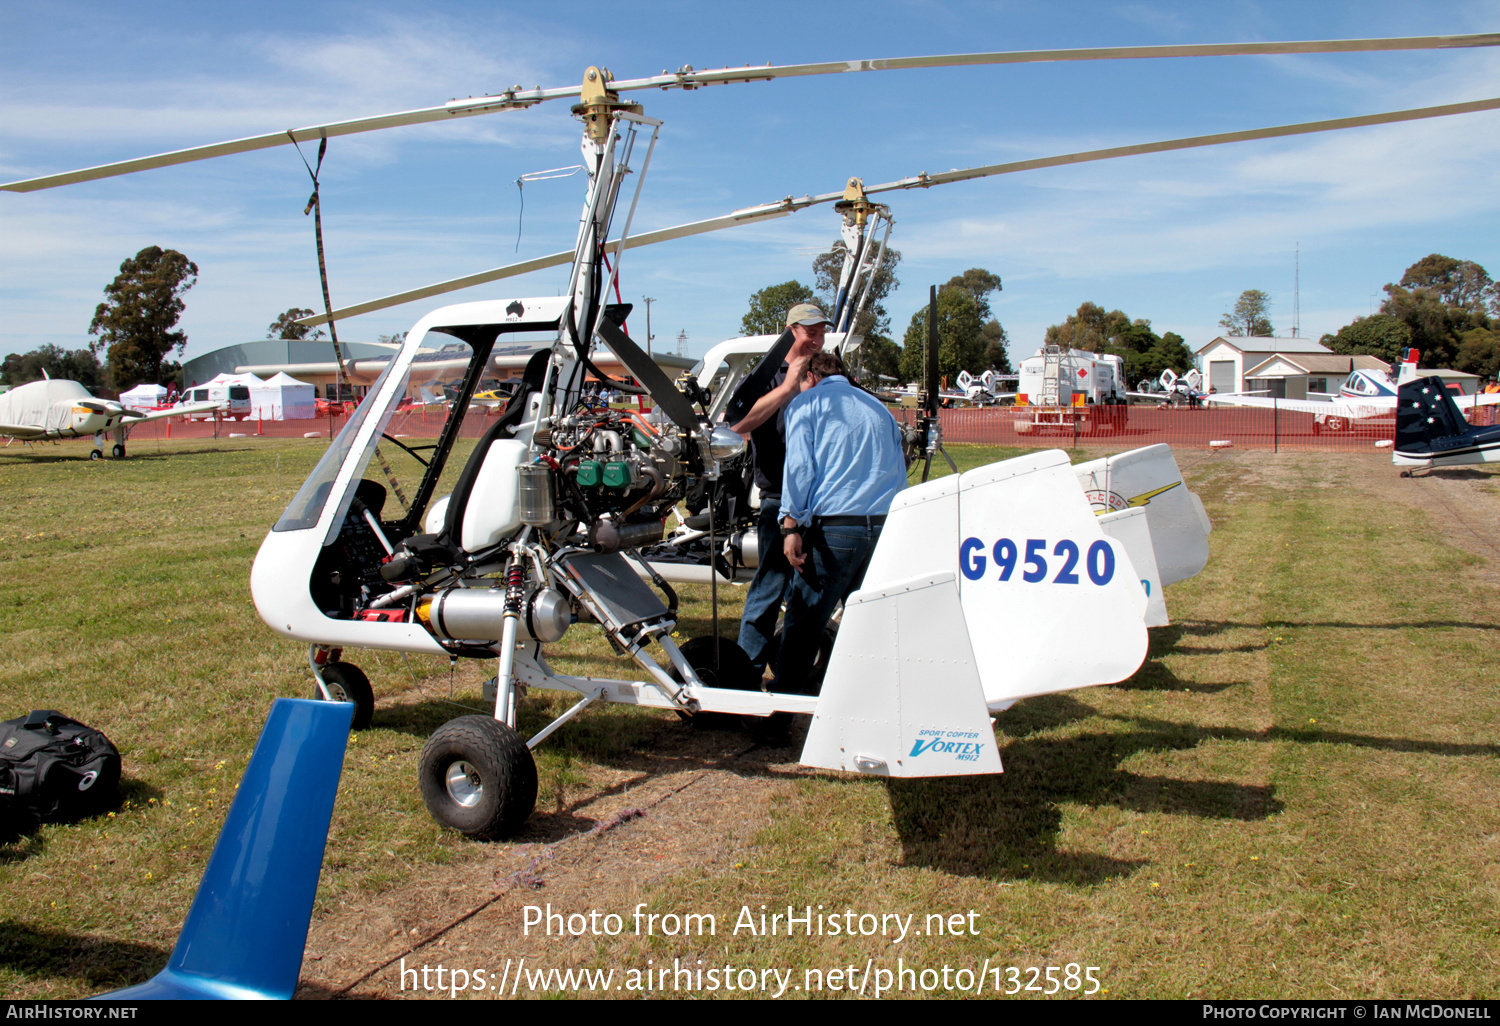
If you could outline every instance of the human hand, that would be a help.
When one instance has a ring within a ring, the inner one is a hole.
[[[796,390],[800,390],[803,381],[812,355],[811,353],[799,355],[795,353],[788,359],[788,370],[786,380]]]
[[[798,534],[789,534],[784,539],[784,552],[787,559],[793,568],[801,572],[806,559],[802,551],[802,536]]]

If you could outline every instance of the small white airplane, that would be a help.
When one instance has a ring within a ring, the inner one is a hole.
[[[1323,399],[1274,399],[1263,394],[1221,393],[1205,397],[1210,404],[1278,409],[1314,414],[1314,434],[1326,431],[1352,430],[1355,422],[1393,416],[1397,410],[1399,386],[1418,379],[1419,350],[1406,349],[1395,380],[1381,370],[1363,369],[1351,371],[1338,392]],[[1475,406],[1500,403],[1500,395],[1451,396],[1460,410],[1467,410]]]
[[[961,370],[956,379],[957,387],[968,401],[980,405],[996,405],[1005,397],[1014,397],[1014,392],[1003,392],[996,372],[992,369],[977,377]]]
[[[214,411],[222,405],[216,402],[185,404],[166,410],[144,413],[126,408],[117,402],[95,398],[85,387],[76,381],[50,378],[16,387],[0,396],[0,436],[25,442],[93,436],[93,444],[89,459],[102,459],[105,432],[114,430],[116,439],[111,452],[115,458],[126,456],[125,443],[129,428],[137,424],[159,419]]]
[[[1195,367],[1180,376],[1170,368],[1165,368],[1155,383],[1158,387],[1155,391],[1151,387],[1153,383],[1148,379],[1140,381],[1138,390],[1125,393],[1131,398],[1155,401],[1162,405],[1178,405],[1199,406],[1204,397],[1202,375]]]

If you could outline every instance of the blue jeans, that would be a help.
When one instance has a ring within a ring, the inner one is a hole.
[[[803,552],[807,559],[800,572],[795,573],[788,599],[774,690],[786,693],[810,692],[809,680],[825,628],[838,605],[860,586],[881,532],[880,526],[816,526],[803,535]]]
[[[746,595],[738,643],[750,658],[758,676],[764,672],[771,653],[777,621],[794,573],[785,556],[780,530],[779,500],[763,500],[757,527],[760,563]]]

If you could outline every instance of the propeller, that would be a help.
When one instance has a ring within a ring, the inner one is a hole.
[[[866,195],[902,190],[921,189],[991,176],[1154,153],[1449,116],[1500,109],[1500,97],[1468,102],[1129,145],[929,174],[925,172],[891,182],[863,187]],[[739,210],[727,215],[626,238],[622,247],[628,249],[788,215],[802,209],[843,199],[844,190],[821,194],[792,197]],[[571,262],[573,249],[493,269],[334,310],[332,317],[343,319]],[[328,322],[329,315],[320,314],[297,321],[300,325],[315,326]],[[606,244],[618,253],[619,239]]]
[[[608,81],[607,89],[614,93],[651,89],[695,89],[715,85],[854,72],[1050,62],[1330,53],[1468,48],[1500,45],[1500,32],[1464,35],[1072,49],[995,52],[698,70],[690,66],[646,78]],[[545,89],[516,86],[495,95],[452,100],[444,105],[280,131],[2,184],[2,191],[29,192],[293,143],[521,109],[551,100],[580,96],[584,88],[580,85]]]

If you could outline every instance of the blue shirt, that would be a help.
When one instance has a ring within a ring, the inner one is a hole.
[[[805,527],[814,516],[886,515],[896,494],[907,486],[901,431],[891,413],[874,397],[850,384],[843,375],[831,375],[795,398],[786,408],[786,455],[780,511],[782,517],[792,517]]]

